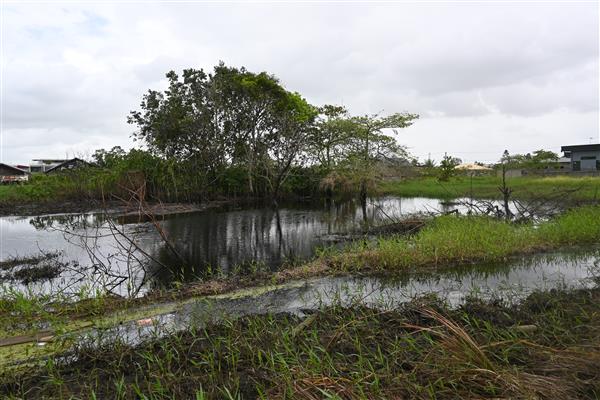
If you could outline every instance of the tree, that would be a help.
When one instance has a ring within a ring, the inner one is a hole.
[[[203,70],[185,69],[181,77],[173,71],[166,74],[169,82],[168,89],[163,92],[151,90],[142,98],[141,111],[132,111],[128,119],[129,124],[137,125],[138,129],[133,135],[135,139],[144,141],[150,151],[166,159],[171,164],[172,180],[176,179],[174,168],[174,163],[185,164],[188,173],[193,174],[196,187],[202,191],[218,178],[227,160],[227,138],[220,110],[216,105],[210,78]]]
[[[360,161],[361,166],[359,170],[360,182],[360,200],[363,207],[365,206],[368,192],[368,184],[370,179],[373,175],[373,166],[375,160],[387,160],[395,158],[406,157],[407,153],[405,148],[397,144],[395,139],[385,134],[382,130],[391,129],[396,135],[399,129],[411,126],[414,120],[418,118],[418,115],[406,113],[397,113],[383,117],[377,114],[351,118],[350,120],[354,126],[354,133],[353,140],[355,148],[355,154]]]
[[[243,68],[232,68],[220,63],[211,74],[192,69],[184,70],[181,79],[174,71],[168,72],[169,86],[163,93],[151,90],[142,98],[141,111],[131,111],[128,121],[139,129],[133,134],[136,139],[143,140],[151,151],[169,161],[189,166],[187,172],[195,175],[198,188],[206,188],[219,179],[230,166],[242,166],[246,172],[249,194],[257,193],[257,179],[261,182],[265,191],[276,197],[291,168],[305,148],[307,136],[317,111],[298,94],[286,91],[275,77],[264,72],[252,73]]]
[[[327,173],[334,169],[336,165],[347,157],[348,149],[352,142],[354,126],[350,120],[349,114],[344,106],[326,105],[318,108],[318,114],[314,128],[310,135],[308,151],[310,152],[313,159],[317,161]]]
[[[457,166],[463,161],[458,158],[447,155],[444,155],[443,159],[440,162],[440,174],[438,178],[439,182],[445,182],[449,180],[455,174],[456,170],[456,166]]]
[[[119,146],[114,146],[111,150],[100,149],[96,150],[92,156],[93,163],[98,166],[104,168],[111,168],[121,161],[125,157],[127,153]]]
[[[542,169],[546,168],[555,167],[559,159],[559,155],[557,153],[541,149],[533,152],[529,165],[530,168],[537,169]]]
[[[510,210],[509,203],[510,197],[512,193],[512,188],[508,187],[506,180],[506,173],[508,169],[513,168],[523,163],[523,157],[519,155],[513,156],[509,154],[508,150],[505,150],[500,160],[501,175],[502,179],[502,185],[498,188],[502,194],[503,198],[503,202],[505,214],[505,218],[508,220],[512,217],[512,213]]]
[[[312,124],[317,113],[317,109],[310,105],[298,93],[286,93],[285,97],[274,111],[273,129],[266,137],[268,153],[267,163],[263,166],[266,173],[265,177],[268,184],[273,202],[277,206],[277,200],[281,186],[287,178],[293,164],[302,154],[307,144],[309,134],[312,129]]]

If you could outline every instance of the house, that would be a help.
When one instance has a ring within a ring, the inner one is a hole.
[[[46,174],[52,174],[56,173],[70,171],[82,167],[89,166],[89,163],[81,159],[77,158],[66,160],[50,168],[45,171]]]
[[[596,171],[600,170],[600,144],[587,144],[583,145],[576,145],[562,146],[561,150],[564,154],[564,156],[570,158],[571,170],[574,171]]]
[[[69,160],[63,159],[34,159],[28,167],[28,171],[32,173],[44,173],[53,168]]]
[[[29,177],[29,172],[13,166],[4,163],[0,163],[0,183],[4,184],[13,183],[24,182],[28,181]]]

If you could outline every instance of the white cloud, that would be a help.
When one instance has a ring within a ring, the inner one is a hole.
[[[422,114],[418,123],[402,132],[401,142],[408,143],[417,155],[467,152],[474,159],[496,159],[504,148],[531,151],[541,147],[555,149],[563,143],[588,142],[590,136],[598,136],[599,81],[598,44],[598,4],[582,3],[519,4],[513,3],[442,4],[438,3],[354,4],[308,3],[304,4],[250,3],[147,3],[108,3],[4,4],[3,40],[4,121],[2,157],[6,162],[24,162],[31,158],[63,156],[66,151],[93,151],[96,147],[131,146],[131,127],[125,123],[128,112],[137,107],[145,90],[164,87],[164,72],[190,67],[210,69],[220,60],[256,71],[265,70],[278,76],[288,89],[298,91],[314,104],[343,103],[354,113],[408,111]]]

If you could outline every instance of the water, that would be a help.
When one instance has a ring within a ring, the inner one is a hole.
[[[347,201],[331,205],[319,204],[284,204],[277,212],[269,207],[234,209],[211,209],[201,212],[172,215],[159,222],[160,229],[174,246],[168,246],[150,222],[139,223],[131,222],[131,218],[123,218],[116,222],[104,219],[100,214],[65,214],[28,217],[0,217],[0,260],[38,254],[42,251],[62,251],[62,261],[76,264],[65,267],[59,277],[53,280],[30,284],[29,288],[38,293],[58,292],[75,293],[83,287],[88,289],[103,288],[120,295],[141,295],[151,287],[168,287],[175,281],[192,281],[211,273],[225,273],[241,265],[251,269],[276,269],[286,261],[305,260],[313,256],[318,248],[337,244],[345,234],[362,230],[367,226],[382,225],[415,213],[460,211],[465,213],[468,208],[459,202],[449,205],[440,199],[420,198],[405,198],[389,196],[369,200],[365,213],[356,201]],[[17,282],[11,282],[12,286],[23,287]]]
[[[499,298],[514,304],[536,290],[590,288],[595,287],[600,276],[600,250],[584,252],[560,252],[523,257],[505,263],[472,265],[460,268],[453,268],[440,272],[409,274],[392,278],[381,276],[357,277],[353,276],[325,277],[293,282],[255,292],[242,291],[224,296],[210,296],[177,303],[159,304],[148,307],[141,314],[151,319],[151,324],[140,326],[138,320],[128,320],[125,314],[121,323],[104,330],[91,332],[87,337],[103,338],[109,341],[117,337],[130,344],[138,343],[148,337],[159,336],[195,326],[202,327],[209,323],[228,318],[270,313],[289,313],[302,315],[307,311],[334,304],[347,306],[357,303],[380,309],[390,309],[418,297],[433,294],[453,307],[461,304],[468,295],[486,299]]]
[[[364,216],[360,206],[354,200],[331,205],[287,204],[276,211],[268,207],[237,209],[239,210],[213,209],[202,212],[173,215],[160,222],[160,226],[181,257],[177,257],[165,244],[151,223],[120,223],[112,227],[101,216],[93,214],[66,214],[29,217],[0,217],[0,260],[39,254],[40,250],[49,251],[61,250],[65,260],[78,262],[79,268],[66,270],[54,281],[29,285],[37,292],[64,290],[76,291],[83,287],[110,286],[117,294],[125,294],[132,287],[143,285],[141,293],[151,286],[168,286],[173,281],[192,281],[209,268],[225,272],[241,264],[255,263],[255,267],[275,269],[287,260],[302,260],[312,257],[318,247],[331,245],[339,235],[362,229],[366,223],[370,226],[384,224],[410,214],[426,212],[445,211],[462,207],[445,205],[439,199],[384,197],[370,200]],[[117,230],[122,232],[136,244],[132,246]]]

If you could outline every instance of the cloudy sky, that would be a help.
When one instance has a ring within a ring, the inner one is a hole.
[[[353,114],[406,111],[422,115],[414,126],[401,131],[397,139],[418,157],[440,159],[445,151],[466,161],[495,161],[506,148],[513,154],[542,148],[558,151],[561,145],[598,142],[599,126],[599,2],[443,2],[237,2],[18,2],[2,1],[2,162],[23,163],[31,159],[91,154],[95,148],[133,147],[130,137],[133,127],[126,124],[128,111],[136,109],[145,90],[165,88],[164,74],[170,69],[179,70],[189,67],[210,69],[222,59],[226,64],[276,74],[288,89],[299,92],[315,105],[330,103],[346,105]]]

